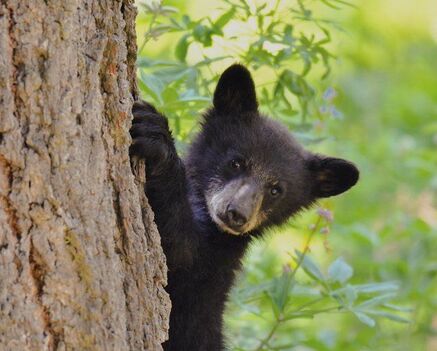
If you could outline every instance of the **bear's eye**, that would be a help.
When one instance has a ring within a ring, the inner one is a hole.
[[[232,159],[229,164],[232,169],[236,170],[240,170],[242,167],[242,163],[241,161],[236,159]]]
[[[270,188],[270,192],[271,196],[275,197],[281,194],[282,192],[282,188],[278,185],[274,185]]]

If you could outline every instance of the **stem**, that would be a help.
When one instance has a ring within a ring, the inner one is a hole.
[[[322,219],[322,215],[319,215],[316,222],[315,226],[311,230],[305,243],[304,248],[295,268],[290,276],[290,282],[292,281],[297,271],[301,265],[306,254],[309,250],[309,246],[312,240],[320,225]],[[261,351],[263,347],[267,345],[273,336],[280,324],[284,321],[283,317],[280,315],[275,319],[275,323],[269,333],[265,338],[260,341],[260,344],[252,351]]]
[[[298,260],[295,268],[291,274],[291,281],[294,277],[297,271],[300,267],[305,257],[309,250],[309,245],[311,242],[320,225],[322,218],[323,217],[319,215],[315,225],[314,226],[311,231],[305,243],[304,248]]]
[[[152,30],[152,28],[156,21],[157,17],[157,13],[155,12],[154,12],[152,17],[147,31],[144,36],[144,39],[142,44],[138,51],[138,56],[141,54],[146,44],[149,40],[151,36]]]
[[[261,351],[264,346],[266,346],[271,339],[282,321],[281,317],[278,317],[275,321],[275,323],[272,328],[269,334],[263,339],[262,339],[260,343],[256,349],[253,350],[256,351]]]

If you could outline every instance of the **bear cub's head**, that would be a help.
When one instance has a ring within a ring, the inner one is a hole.
[[[248,70],[242,65],[232,65],[221,75],[214,94],[213,107],[205,114],[202,129],[192,145],[187,158],[188,168],[188,175],[196,193],[204,204],[212,220],[222,232],[237,235],[257,233],[269,226],[279,224],[300,210],[309,206],[319,198],[329,197],[343,193],[357,183],[359,171],[350,161],[314,154],[304,149],[282,124],[259,113],[254,83]]]

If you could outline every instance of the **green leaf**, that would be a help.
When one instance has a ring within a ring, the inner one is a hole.
[[[167,86],[162,93],[163,101],[165,104],[169,104],[173,102],[178,100],[178,91],[170,86]]]
[[[321,295],[320,289],[316,287],[312,287],[304,285],[300,285],[295,282],[293,282],[293,286],[291,292],[293,297],[303,296],[308,297],[320,297]]]
[[[276,98],[281,97],[284,91],[284,86],[281,81],[278,81],[276,84],[273,92],[273,96]]]
[[[367,313],[385,318],[386,318],[393,321],[401,323],[405,323],[407,324],[412,323],[412,321],[408,319],[395,314],[383,311],[367,311]]]
[[[399,288],[398,284],[394,282],[383,282],[381,283],[372,283],[368,284],[356,285],[354,287],[358,292],[365,293],[371,293],[391,291],[397,291]]]
[[[187,29],[187,28],[183,23],[179,23],[178,21],[173,18],[169,18],[170,22],[172,25],[171,27],[172,31],[181,31]]]
[[[146,67],[154,67],[159,66],[168,67],[177,66],[180,64],[174,61],[160,60],[155,60],[142,56],[137,59],[137,66],[145,68]]]
[[[338,282],[342,284],[344,283],[351,278],[353,274],[353,270],[352,267],[347,264],[342,257],[341,257],[337,259],[329,266],[328,271],[328,275],[331,280],[335,282]]]
[[[282,73],[279,78],[280,82],[292,93],[297,96],[305,99],[305,100],[309,99],[314,96],[315,93],[313,88],[311,88],[305,80],[300,76],[288,69],[285,69]],[[302,99],[301,104],[304,103]]]
[[[296,256],[297,254],[297,259],[295,258],[296,263],[297,262],[301,260],[303,260],[302,261],[301,265],[305,272],[314,279],[325,282],[325,278],[319,267],[308,255],[308,254],[303,255],[299,250],[295,250]]]
[[[192,22],[190,17],[187,15],[183,15],[182,18],[182,23],[187,27],[185,28],[189,28],[189,26],[190,26]]]
[[[397,295],[394,293],[388,293],[386,294],[380,295],[373,298],[365,301],[359,305],[356,307],[360,309],[365,309],[370,307],[374,307],[382,304],[394,298]]]
[[[364,313],[359,311],[353,311],[354,315],[363,323],[371,327],[374,327],[376,323],[374,322],[376,321]]]
[[[168,25],[157,25],[153,27],[149,34],[155,39],[163,34],[167,33],[174,28]]]
[[[357,299],[358,297],[358,295],[356,291],[353,286],[349,285],[347,285],[344,290],[344,297],[346,298],[347,304],[349,307],[352,306]]]
[[[290,271],[284,271],[280,277],[273,280],[273,283],[268,293],[271,299],[274,304],[274,310],[276,315],[283,312],[284,309],[288,300],[290,288],[291,289],[293,276]]]
[[[172,84],[178,84],[182,82],[186,82],[187,77],[193,70],[182,63],[178,63],[180,64],[174,67],[164,68],[160,70],[155,70],[154,73],[165,85]]]
[[[162,6],[161,9],[161,14],[166,15],[172,15],[179,12],[179,11],[176,7],[170,6]]]
[[[193,36],[196,40],[197,41],[201,43],[206,47],[208,47],[212,45],[212,40],[211,36],[213,32],[212,30],[204,25],[200,24],[197,24],[194,29],[193,32]]]
[[[340,0],[333,0],[333,1],[341,4],[347,6],[354,8],[357,8],[354,4],[348,1]]]
[[[325,0],[321,0],[322,4],[323,3],[329,7],[330,7],[337,10],[340,9],[337,5],[336,7],[335,5],[330,3],[329,1]]]
[[[410,313],[414,311],[414,309],[410,307],[406,307],[394,305],[392,304],[387,303],[383,304],[383,306],[389,309],[396,311],[402,312],[406,312]]]
[[[162,104],[163,103],[162,94],[164,87],[164,85],[160,79],[156,76],[152,74],[147,74],[142,71],[140,71],[140,81],[143,83],[142,88],[156,101],[160,104]]]
[[[276,65],[280,64],[284,61],[291,57],[292,53],[292,50],[289,46],[288,48],[282,49],[277,53],[274,59],[274,61]]]
[[[231,7],[231,9],[230,9],[218,18],[215,22],[215,26],[216,26],[219,28],[223,28],[234,16],[236,12],[236,8],[235,7]]]
[[[184,102],[204,102],[208,103],[212,100],[208,97],[200,96],[183,96],[179,98],[179,101]]]
[[[189,45],[190,44],[188,40],[189,36],[190,35],[184,35],[179,41],[176,46],[175,51],[175,55],[177,59],[181,62],[185,62],[186,61],[186,57]]]
[[[302,77],[306,76],[310,70],[312,66],[312,64],[311,60],[309,56],[306,52],[302,52],[300,55],[304,64],[304,67],[301,74]]]

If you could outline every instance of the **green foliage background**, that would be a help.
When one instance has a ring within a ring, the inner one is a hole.
[[[221,0],[212,1],[192,0],[183,2],[174,0],[162,3],[138,2],[139,79],[143,97],[152,102],[170,118],[181,152],[195,130],[200,112],[208,105],[218,75],[230,64],[237,61],[248,65],[255,77],[262,110],[285,123],[312,150],[350,159],[357,163],[361,171],[360,183],[345,195],[322,203],[320,208],[291,221],[251,248],[230,299],[226,319],[230,348],[237,350],[437,350],[437,3],[431,0],[373,0],[348,2],[339,0],[265,1]]]

